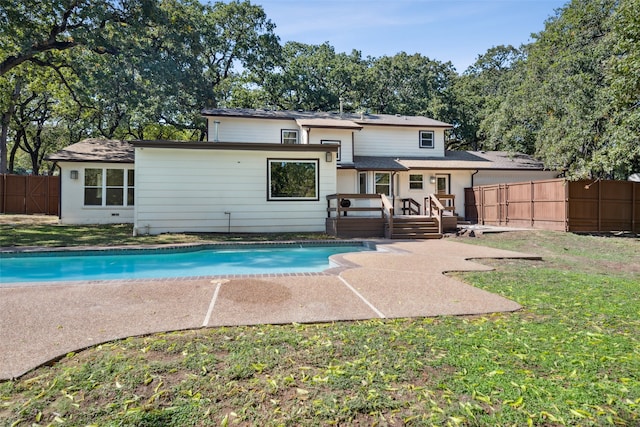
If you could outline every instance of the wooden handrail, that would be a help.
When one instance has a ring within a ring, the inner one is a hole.
[[[420,215],[421,207],[421,206],[417,201],[412,198],[405,198],[401,199],[403,205],[402,208],[402,213],[405,214],[407,210],[409,211],[409,215]],[[407,206],[408,203],[408,208]]]
[[[429,208],[428,209],[427,215],[431,217],[437,217],[439,233],[442,234],[442,221],[443,213],[446,209],[435,194],[431,194],[425,198],[425,209]]]
[[[380,197],[382,202],[382,208],[383,216],[386,220],[385,237],[390,238],[393,231],[393,225],[394,209],[393,205],[389,200],[386,195],[380,193]]]

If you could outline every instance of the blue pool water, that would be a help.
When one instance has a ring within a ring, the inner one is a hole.
[[[330,267],[329,256],[340,253],[364,251],[370,249],[363,245],[314,245],[310,246],[288,245],[280,247],[250,246],[219,249],[215,248],[143,250],[74,251],[2,255],[0,259],[0,283],[69,281],[187,277],[237,274],[320,272]]]

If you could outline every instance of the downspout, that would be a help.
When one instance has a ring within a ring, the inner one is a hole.
[[[474,177],[478,172],[479,174],[479,170],[476,170],[473,174],[472,172],[471,179],[471,188],[475,187],[474,186]]]
[[[395,210],[395,178],[397,174],[397,171],[392,171],[391,176],[390,190],[392,201],[392,205],[394,208]]]
[[[58,168],[60,172],[59,173],[59,179],[58,200],[58,217],[60,221],[61,219],[61,215],[62,211],[61,207],[62,199],[62,170],[58,163],[56,162],[54,166]]]

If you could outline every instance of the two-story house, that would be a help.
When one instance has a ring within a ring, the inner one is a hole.
[[[409,116],[236,109],[209,109],[202,112],[208,122],[208,138],[207,142],[85,140],[70,146],[51,156],[61,169],[61,223],[103,223],[132,222],[136,233],[195,232],[319,232],[327,230],[328,207],[337,205],[343,197],[333,195],[351,195],[349,213],[351,219],[380,215],[380,199],[354,196],[384,194],[397,214],[426,213],[426,198],[431,194],[444,195],[445,203],[453,204],[456,215],[464,216],[464,189],[474,185],[554,178],[558,173],[544,170],[543,165],[527,156],[496,152],[445,151],[445,131],[452,125],[424,117]]]

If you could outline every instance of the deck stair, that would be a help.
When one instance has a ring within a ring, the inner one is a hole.
[[[436,218],[426,216],[410,215],[404,215],[400,216],[395,216],[393,219],[392,229],[389,236],[393,239],[437,239],[442,238],[442,234],[439,231],[438,223]]]

